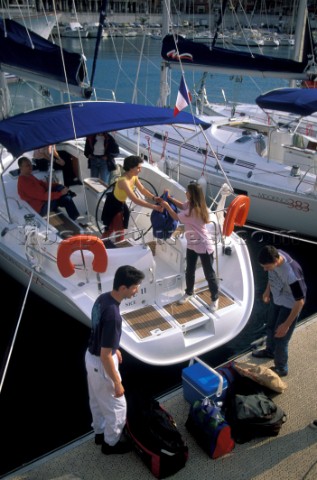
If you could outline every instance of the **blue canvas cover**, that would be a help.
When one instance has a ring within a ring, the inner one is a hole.
[[[307,49],[303,55],[303,61],[299,62],[289,59],[257,54],[249,51],[244,51],[232,50],[215,46],[211,48],[206,44],[190,40],[181,36],[166,35],[163,40],[162,44],[161,55],[164,60],[172,64],[180,64],[184,67],[188,66],[205,71],[231,72],[241,74],[251,74],[254,76],[288,78],[294,79],[308,78],[308,74],[305,71],[308,61],[308,54],[311,52]],[[305,44],[309,45],[308,40]]]
[[[10,72],[10,66],[32,72],[59,82],[65,83],[65,74],[61,56],[61,51],[60,47],[45,39],[39,35],[27,29],[22,25],[12,20],[0,18],[0,64],[5,67],[5,71]],[[63,50],[63,54],[68,85],[79,85],[85,80],[86,72],[84,59],[81,55]]]
[[[257,97],[256,100],[257,105],[264,109],[268,109],[282,111],[305,116],[310,115],[317,111],[317,89],[293,88],[281,88],[279,89],[275,89]]]
[[[0,143],[15,156],[21,155],[25,152],[45,146],[101,132],[112,131],[151,125],[187,124],[201,125],[205,129],[211,125],[186,112],[181,112],[175,117],[172,109],[117,102],[82,101],[49,107],[14,116],[0,122]]]

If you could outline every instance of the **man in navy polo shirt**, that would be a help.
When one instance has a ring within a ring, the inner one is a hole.
[[[122,327],[122,319],[119,309],[120,304],[123,299],[133,297],[137,292],[144,277],[143,273],[132,266],[126,265],[118,268],[115,274],[112,291],[101,294],[97,299],[92,310],[92,327],[85,359],[87,374],[90,408],[93,420],[92,424],[95,434],[95,443],[101,446],[103,454],[119,454],[126,453],[131,450],[130,444],[122,433],[126,422],[127,405],[118,365],[122,362],[122,356],[119,349]]]

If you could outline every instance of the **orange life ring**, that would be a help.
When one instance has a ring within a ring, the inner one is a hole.
[[[238,195],[231,203],[228,208],[226,216],[224,221],[223,228],[223,236],[229,236],[232,234],[235,225],[240,226],[244,225],[249,211],[250,203],[250,198],[245,195]]]
[[[93,269],[95,272],[102,273],[106,271],[108,264],[108,257],[106,249],[101,239],[95,236],[83,235],[77,235],[63,240],[59,245],[57,253],[57,265],[62,276],[67,277],[71,276],[75,271],[75,267],[70,258],[73,252],[80,250],[89,250],[94,254],[94,258],[92,264]]]

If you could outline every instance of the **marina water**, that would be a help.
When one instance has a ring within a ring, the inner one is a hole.
[[[91,431],[84,357],[89,335],[89,329],[47,303],[32,293],[27,296],[24,309],[22,308],[27,289],[0,271],[3,305],[0,327],[0,354],[2,369],[8,356],[16,326],[20,319],[20,325],[0,398],[0,435],[1,439],[0,476],[53,450]],[[255,305],[248,324],[241,334],[228,344],[201,357],[210,365],[215,366],[249,349],[252,342],[263,337],[266,307],[261,300],[267,277],[257,263],[257,254],[262,245],[271,244],[288,252],[302,265],[309,289],[302,319],[317,312],[317,301],[314,289],[314,271],[311,266],[317,250],[316,244],[285,238],[274,232],[267,233],[243,227],[239,232],[246,241],[250,252],[255,278]],[[130,53],[126,80],[118,78],[117,57],[122,52],[124,39],[117,38],[114,45],[109,38],[102,41],[96,73],[96,87],[105,93],[117,86],[116,99],[131,102],[133,89],[130,81],[135,77],[136,65],[139,60],[138,52],[142,39],[137,37],[125,45]],[[156,395],[181,384],[181,371],[185,364],[167,367],[154,367],[141,363],[124,352],[121,370],[126,391],[136,388]],[[206,89],[214,101],[223,101],[221,89],[225,89],[228,100],[252,102],[259,93],[283,85],[276,80],[272,83],[267,80],[259,87],[250,79],[244,79],[242,83],[219,75],[210,78]],[[148,87],[144,76],[140,77],[140,90],[151,93],[151,103],[156,104],[159,85],[160,41],[147,39],[150,45],[146,47],[149,56],[148,68],[153,87]],[[91,65],[95,41],[87,39],[83,43],[89,65]],[[79,51],[79,42],[68,38],[63,48]],[[199,82],[198,76],[191,78],[191,85]],[[175,83],[175,96],[170,98],[176,99],[177,87]],[[146,103],[140,97],[138,103]],[[239,82],[239,100],[237,91]]]

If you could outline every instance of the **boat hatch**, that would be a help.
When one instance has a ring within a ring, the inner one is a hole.
[[[244,160],[239,159],[238,161],[237,159],[236,165],[239,166],[247,168],[251,170],[253,170],[255,168],[255,164]]]
[[[235,139],[235,143],[241,143],[239,144],[246,143],[252,140],[252,139],[251,135],[247,134],[244,135],[236,140]]]
[[[234,164],[236,159],[232,157],[226,156],[224,156],[223,159],[223,161],[229,163]]]

